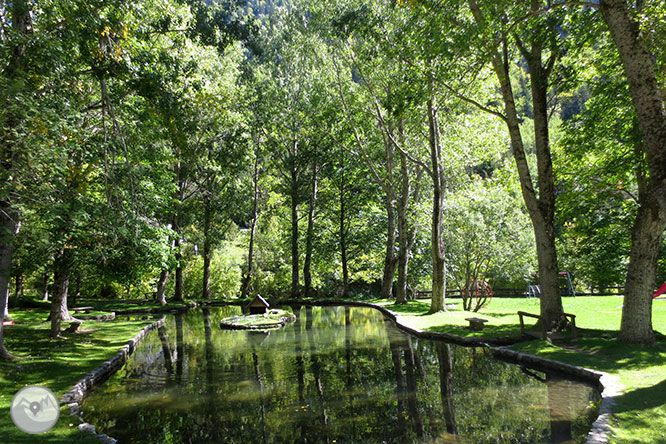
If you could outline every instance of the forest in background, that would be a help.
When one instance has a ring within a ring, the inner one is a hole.
[[[259,293],[270,298],[373,295],[403,302],[413,290],[433,290],[432,311],[444,310],[446,289],[465,289],[470,282],[486,281],[495,287],[523,287],[537,273],[541,287],[541,316],[554,328],[563,318],[557,271],[570,271],[578,289],[626,288],[621,338],[633,342],[653,342],[651,319],[652,292],[666,277],[664,262],[666,119],[664,110],[665,10],[661,3],[510,1],[249,1],[63,1],[2,1],[0,35],[2,122],[0,200],[0,309],[22,298],[51,299],[52,337],[59,335],[61,321],[70,319],[66,301],[80,297],[173,299],[238,297]]]

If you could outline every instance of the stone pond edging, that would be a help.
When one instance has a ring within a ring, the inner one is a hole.
[[[399,329],[420,338],[444,341],[460,345],[482,347],[487,348],[496,358],[531,367],[546,370],[594,384],[601,392],[602,399],[598,418],[594,422],[586,440],[585,444],[609,444],[611,429],[612,408],[615,403],[615,397],[619,395],[622,386],[616,377],[609,374],[532,355],[518,352],[504,348],[508,341],[469,338],[441,332],[428,332],[410,327],[400,322],[396,314],[382,305],[360,301],[330,300],[285,300],[280,304],[289,305],[324,306],[352,306],[372,308],[378,310],[387,318],[393,321]],[[95,426],[84,422],[79,405],[91,389],[105,381],[123,366],[138,344],[148,332],[165,324],[165,317],[145,327],[110,359],[97,369],[89,373],[62,396],[61,401],[69,406],[70,414],[79,420],[79,430],[93,433],[105,444],[116,444],[117,440],[103,434],[96,434]],[[150,313],[163,313],[183,311],[198,307],[197,302],[173,309],[135,309],[115,312],[119,314]],[[239,305],[235,303],[211,303],[203,304],[208,306],[223,305]]]
[[[118,442],[114,439],[104,434],[97,434],[94,426],[85,422],[82,417],[81,406],[81,402],[93,388],[101,384],[121,368],[126,362],[129,357],[135,350],[137,345],[143,340],[147,333],[165,324],[165,317],[143,328],[123,347],[111,358],[103,363],[100,367],[90,372],[67,391],[61,398],[61,402],[66,404],[69,408],[70,415],[76,417],[79,421],[78,429],[85,432],[89,432],[96,435],[103,442],[109,444],[114,444]]]

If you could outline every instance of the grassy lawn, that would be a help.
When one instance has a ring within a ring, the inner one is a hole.
[[[66,443],[77,442],[98,444],[100,441],[78,431],[76,422],[70,416],[67,408],[63,406],[58,422],[55,427],[48,432],[38,435],[30,435],[20,431],[14,425],[9,414],[10,404],[15,393],[24,386],[36,384],[45,386],[52,390],[58,398],[84,375],[99,366],[111,357],[145,326],[151,324],[152,320],[104,322],[85,320],[78,333],[65,334],[65,339],[59,340],[48,339],[50,323],[45,322],[49,310],[41,308],[31,309],[13,309],[10,313],[16,324],[4,327],[5,340],[8,349],[21,360],[11,362],[0,362],[0,409],[4,412],[0,417],[0,443]]]
[[[618,398],[614,411],[612,443],[621,444],[666,442],[666,341],[662,340],[654,346],[644,347],[617,343],[615,337],[619,330],[622,306],[622,297],[578,297],[563,299],[565,311],[576,315],[576,324],[579,329],[578,338],[564,341],[555,345],[547,341],[539,340],[521,343],[510,347],[516,350],[571,364],[606,372],[618,377],[624,388],[623,392]],[[372,301],[386,306],[397,314],[400,322],[422,330],[444,332],[471,337],[488,337],[517,336],[519,332],[518,310],[539,314],[538,300],[526,298],[494,299],[478,313],[463,312],[459,300],[449,300],[447,304],[456,304],[448,313],[428,314],[430,300],[410,301],[407,305],[395,306],[392,301],[380,300]],[[655,300],[653,308],[653,327],[658,332],[666,335],[666,300]],[[468,322],[464,319],[471,316],[488,319],[484,331],[474,332],[466,328]]]

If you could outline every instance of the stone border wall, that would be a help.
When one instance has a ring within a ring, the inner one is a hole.
[[[137,345],[143,340],[147,333],[165,324],[165,317],[143,328],[122,348],[117,352],[115,356],[106,361],[98,368],[89,373],[66,392],[61,398],[61,402],[67,404],[71,415],[76,417],[79,421],[78,429],[82,431],[93,433],[103,442],[109,444],[116,444],[116,440],[105,435],[98,435],[95,430],[94,426],[85,422],[82,417],[81,407],[81,403],[93,388],[100,385],[121,368],[126,362],[129,357],[135,350]]]

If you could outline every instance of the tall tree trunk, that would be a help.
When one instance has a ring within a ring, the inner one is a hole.
[[[407,302],[407,285],[409,258],[411,253],[410,248],[410,230],[408,224],[408,206],[411,193],[411,183],[409,174],[408,161],[404,153],[400,152],[401,166],[401,178],[402,182],[401,193],[398,200],[398,229],[399,239],[398,262],[398,272],[397,285],[396,304],[403,304]]]
[[[445,246],[443,234],[443,210],[445,194],[445,179],[443,167],[441,163],[441,150],[439,136],[439,126],[435,98],[429,100],[427,105],[431,164],[431,175],[433,182],[433,201],[431,235],[432,261],[433,272],[432,279],[432,297],[430,309],[431,314],[445,309],[446,287],[446,265]]]
[[[349,285],[349,271],[347,253],[347,238],[346,215],[346,204],[344,170],[344,153],[343,151],[341,167],[341,178],[339,186],[339,202],[340,206],[339,221],[339,238],[341,259],[341,263],[343,279],[343,296],[347,296]]]
[[[176,264],[175,274],[174,297],[174,301],[179,302],[183,302],[183,273],[182,256],[180,243],[180,239],[178,236],[175,240],[174,245],[176,249],[175,257],[177,265]]]
[[[502,51],[494,55],[491,61],[500,86],[504,103],[505,113],[502,117],[506,124],[509,133],[513,157],[516,164],[523,197],[534,228],[538,263],[539,278],[541,289],[540,318],[544,327],[547,331],[563,319],[563,309],[558,283],[557,257],[554,240],[554,183],[548,136],[547,102],[546,95],[549,77],[557,57],[557,51],[551,50],[551,58],[546,66],[542,66],[542,50],[535,34],[531,48],[525,48],[520,41],[516,39],[520,50],[530,66],[530,74],[535,123],[535,141],[537,153],[539,196],[536,194],[524,147],[509,70],[509,52],[506,39],[502,41]],[[469,0],[470,8],[477,23],[483,25],[485,20],[476,0]],[[532,0],[532,10],[539,8],[538,2]]]
[[[563,317],[563,309],[560,289],[554,227],[555,195],[554,177],[549,139],[548,116],[548,86],[550,73],[555,62],[554,47],[548,66],[543,66],[542,60],[543,50],[539,38],[535,36],[529,49],[520,46],[521,51],[529,66],[530,83],[534,117],[535,144],[537,161],[539,195],[538,200],[538,211],[531,215],[535,231],[535,238],[537,245],[538,266],[541,289],[540,313],[541,319],[548,330]],[[532,9],[537,10],[541,7],[538,1],[532,0]]]
[[[252,219],[250,227],[250,235],[247,260],[247,272],[243,279],[240,292],[241,298],[245,298],[248,294],[250,287],[252,276],[254,272],[254,246],[259,213],[258,212],[259,188],[259,163],[258,142],[256,142],[253,182],[253,202]]]
[[[625,286],[625,292],[620,334],[619,339],[626,342],[649,344],[654,343],[655,337],[652,327],[652,295],[655,287],[658,258],[663,234],[666,224],[666,214],[662,211],[655,194],[651,193],[639,193],[640,204],[632,231],[632,242]]]
[[[14,234],[16,229],[16,225],[15,221],[7,212],[10,206],[8,201],[0,201],[0,315],[0,319],[4,320],[4,315],[7,310],[7,305],[8,301],[7,297],[9,285],[12,261]],[[4,344],[3,327],[2,322],[0,322],[0,359],[10,359],[13,357],[7,350]]]
[[[385,256],[382,283],[380,298],[385,299],[389,299],[393,297],[393,280],[395,275],[396,263],[395,254],[396,232],[396,211],[393,200],[387,196],[386,208],[387,214],[387,239]]]
[[[79,298],[81,290],[82,280],[82,276],[80,272],[76,273],[75,285],[75,289],[73,294],[71,298],[67,298],[69,299],[69,303],[68,305],[73,307],[76,306],[78,298]]]
[[[167,303],[165,295],[166,286],[169,274],[169,270],[165,269],[161,273],[158,280],[156,289],[155,298],[160,305],[166,305]]]
[[[15,303],[19,303],[17,302],[23,297],[24,293],[25,276],[23,272],[19,272],[15,277],[15,290],[14,295]]]
[[[315,214],[317,195],[318,169],[315,161],[313,169],[312,187],[309,202],[308,222],[306,238],[306,247],[303,272],[305,288],[305,297],[312,297],[312,282],[311,269],[314,240],[314,234]]]
[[[183,302],[183,270],[181,246],[181,228],[180,223],[182,207],[185,196],[185,189],[186,171],[181,161],[177,162],[177,173],[176,177],[177,193],[175,204],[172,226],[175,236],[173,243],[175,250],[176,267],[175,272],[174,301],[179,302]]]
[[[204,194],[204,237],[203,260],[202,298],[206,299],[210,298],[210,274],[211,252],[211,224],[212,212],[210,198],[209,194]]]
[[[43,301],[47,301],[49,297],[49,274],[46,272],[44,272],[42,282],[42,295],[41,300]]]
[[[295,298],[299,297],[300,290],[299,265],[299,248],[298,244],[299,236],[298,220],[299,182],[299,173],[296,162],[296,156],[298,148],[298,143],[295,139],[292,149],[292,162],[290,170],[291,178],[290,188],[291,206],[291,282],[291,297]]]
[[[629,90],[636,113],[650,174],[651,188],[662,209],[666,214],[666,107],[664,100],[665,95],[656,78],[657,68],[655,58],[650,52],[645,40],[645,35],[641,30],[635,14],[630,11],[626,0],[601,0],[599,4],[603,18],[617,47],[629,85]]]
[[[67,305],[67,300],[70,278],[72,270],[72,259],[71,254],[67,248],[63,247],[61,251],[56,256],[54,262],[54,283],[53,294],[50,313],[51,326],[50,331],[50,337],[53,339],[60,337],[61,322],[74,320],[69,311]]]

